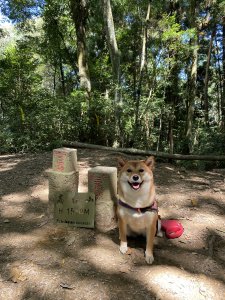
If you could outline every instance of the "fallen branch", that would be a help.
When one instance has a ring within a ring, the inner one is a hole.
[[[104,146],[85,143],[75,142],[64,141],[63,144],[64,147],[68,147],[83,148],[92,149],[107,150],[116,152],[120,152],[128,154],[137,155],[150,155],[161,158],[179,160],[195,160],[214,161],[223,161],[225,160],[225,156],[207,155],[187,155],[175,154],[171,154],[160,152],[146,150],[142,150],[131,148],[117,148]]]

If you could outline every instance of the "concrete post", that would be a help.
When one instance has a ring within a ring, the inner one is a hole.
[[[54,215],[54,210],[55,204],[60,200],[58,199],[63,199],[67,198],[68,193],[78,193],[79,176],[77,160],[77,149],[61,148],[58,149],[53,150],[53,169],[47,172],[48,177],[49,181],[49,210],[48,212],[50,216]]]
[[[102,232],[106,232],[117,227],[116,217],[115,210],[115,206],[117,199],[117,168],[113,167],[107,167],[100,166],[92,168],[88,172],[88,191],[94,193],[96,197],[96,218],[95,223],[98,230]]]
[[[53,160],[52,167],[53,171],[65,173],[76,172],[78,172],[77,155],[77,149],[65,148],[59,148],[53,150]]]

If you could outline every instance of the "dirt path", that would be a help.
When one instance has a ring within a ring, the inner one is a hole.
[[[185,299],[189,300],[208,299],[225,299],[225,289],[225,187],[224,180],[225,170],[215,170],[208,172],[187,171],[165,163],[157,163],[155,171],[155,180],[157,187],[157,197],[162,218],[179,218],[185,229],[184,234],[179,239],[169,240],[165,238],[157,238],[155,249],[155,262],[150,266],[145,263],[144,256],[144,239],[130,240],[131,251],[129,256],[120,254],[118,248],[118,230],[103,234],[94,230],[73,228],[55,224],[46,217],[48,202],[48,182],[44,171],[51,167],[52,153],[45,154],[0,156],[0,231],[1,235],[0,244],[0,300],[42,299],[53,300],[100,299],[104,300],[123,299],[160,299],[164,300]],[[80,191],[87,191],[87,173],[89,168],[98,165],[116,166],[116,153],[88,150],[78,150],[78,157],[80,169]]]

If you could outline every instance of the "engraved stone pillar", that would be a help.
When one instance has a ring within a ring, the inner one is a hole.
[[[78,171],[77,156],[77,149],[65,148],[59,148],[53,150],[53,160],[52,167],[53,171],[61,172],[63,173],[76,172]]]
[[[53,169],[47,172],[48,177],[49,181],[49,215],[54,215],[54,208],[56,203],[61,199],[66,198],[68,193],[78,193],[79,176],[77,160],[77,150],[75,149],[64,148],[61,148],[53,150]]]
[[[117,168],[113,167],[107,167],[99,166],[93,168],[88,171],[88,191],[94,193],[96,197],[96,218],[95,223],[98,230],[102,232],[106,232],[117,227],[116,221],[115,206],[117,199]]]

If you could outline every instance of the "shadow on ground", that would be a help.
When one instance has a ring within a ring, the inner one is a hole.
[[[158,194],[158,201],[162,218],[179,219],[185,230],[183,235],[179,239],[169,240],[165,238],[156,238],[155,253],[155,262],[150,266],[145,263],[144,254],[145,238],[129,239],[130,250],[129,255],[123,255],[119,253],[118,229],[105,234],[101,233],[95,230],[76,228],[54,224],[51,218],[46,214],[48,206],[47,197],[48,182],[44,171],[51,167],[51,152],[37,155],[21,156],[6,156],[0,157],[1,170],[0,175],[1,190],[0,199],[0,232],[1,236],[0,245],[0,296],[1,300],[40,299],[141,299],[222,299],[225,292],[225,252],[224,211],[225,201],[223,191],[223,177],[218,173],[208,172],[185,171],[169,164],[156,164],[155,177]],[[82,184],[85,185],[85,177],[89,168],[99,165],[117,166],[116,156],[121,154],[99,151],[83,150],[78,150],[78,159],[80,167],[84,179]]]

